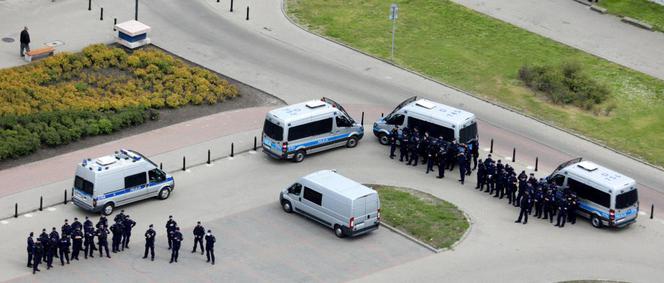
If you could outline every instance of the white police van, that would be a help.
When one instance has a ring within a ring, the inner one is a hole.
[[[270,156],[280,159],[291,159],[299,163],[309,154],[345,145],[350,148],[355,147],[364,134],[363,126],[355,122],[342,106],[326,97],[319,100],[313,100],[272,110],[267,113],[264,125],[262,137],[263,151]]]
[[[389,143],[389,136],[390,132],[395,126],[399,126],[399,134],[401,134],[401,129],[407,127],[410,129],[417,128],[421,134],[428,132],[430,137],[434,138],[438,138],[442,136],[445,141],[450,142],[454,140],[460,143],[469,143],[478,138],[478,132],[475,114],[425,99],[419,99],[415,96],[400,103],[392,112],[376,121],[373,126],[373,132],[381,144],[386,145]]]
[[[88,211],[101,212],[106,215],[110,215],[116,207],[147,198],[157,197],[163,200],[168,198],[174,188],[174,181],[173,177],[160,170],[157,165],[139,153],[134,151],[122,149],[114,154],[93,159],[84,159],[77,167],[73,188],[74,194],[73,200],[76,205]]]
[[[378,229],[380,222],[380,200],[376,191],[341,175],[332,170],[321,170],[302,177],[280,193],[280,204],[285,212],[290,213],[294,211],[333,229],[337,237],[356,236]]]
[[[561,164],[547,179],[562,188],[570,190],[577,195],[578,205],[577,214],[589,218],[594,227],[599,228],[603,226],[616,227],[623,227],[635,222],[639,211],[638,193],[635,180],[589,161],[582,161],[582,158],[576,158]]]

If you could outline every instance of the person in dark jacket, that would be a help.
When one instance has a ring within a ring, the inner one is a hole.
[[[29,236],[27,239],[27,246],[28,258],[27,267],[32,267],[33,263],[34,247],[35,246],[34,239],[33,240],[34,233],[32,232],[30,232]]]
[[[136,224],[136,222],[131,219],[129,215],[125,215],[123,223],[124,227],[124,232],[121,245],[123,251],[125,248],[129,249],[128,245],[130,240],[132,227],[133,228]]]
[[[216,239],[214,235],[212,235],[211,230],[208,230],[206,235],[205,236],[205,243],[206,243],[205,247],[207,258],[207,262],[211,262],[212,265],[216,264],[215,263],[214,246]]]
[[[41,238],[38,238],[35,243],[33,253],[33,262],[32,266],[33,270],[33,274],[34,274],[38,271],[40,271],[38,267],[42,260],[44,254],[44,250],[43,246],[41,242]]]
[[[26,52],[30,52],[30,48],[29,45],[30,41],[30,37],[28,32],[28,28],[26,25],[23,30],[20,34],[20,56],[23,57],[25,56],[24,51]]]
[[[77,217],[76,218],[75,216],[74,221],[71,225],[71,230],[72,234],[76,229],[82,230],[83,225],[79,221]]]
[[[80,251],[82,248],[83,238],[83,234],[80,227],[77,227],[72,233],[72,237],[71,235],[72,241],[72,246],[73,250],[72,255],[72,260],[79,260],[78,256]]]
[[[58,244],[59,246],[59,253],[61,264],[63,267],[65,264],[65,259],[67,264],[70,264],[69,258],[70,248],[71,243],[68,235],[64,235],[60,240]]]
[[[195,243],[193,248],[192,253],[195,253],[198,245],[199,243],[201,247],[201,254],[204,254],[203,239],[205,235],[205,230],[200,221],[198,221],[193,231],[194,237],[194,243]]]
[[[522,218],[524,220],[522,223],[525,224],[527,223],[528,217],[529,212],[532,201],[530,196],[528,192],[526,192],[521,199],[520,206],[520,211],[519,216],[515,223],[521,223],[521,222]]]
[[[179,227],[176,227],[172,235],[172,247],[171,251],[172,251],[170,263],[177,262],[179,254],[179,250],[181,246],[181,242],[183,241],[183,237],[180,231]]]
[[[390,132],[389,136],[390,154],[389,156],[392,160],[396,156],[395,153],[397,145],[398,137],[399,136],[398,131],[398,126],[395,126]]]
[[[98,239],[98,244],[100,253],[100,257],[103,257],[103,252],[105,249],[108,258],[111,258],[109,253],[107,237],[110,232],[106,226],[102,225],[102,226],[96,230],[96,235]]]
[[[176,227],[177,227],[177,222],[174,220],[172,215],[169,215],[169,218],[165,226],[167,234],[168,242],[168,249],[172,249],[172,237]]]
[[[143,259],[146,259],[148,255],[148,251],[152,252],[151,253],[151,261],[154,261],[154,255],[155,257],[154,249],[154,245],[156,233],[153,229],[153,224],[149,224],[149,228],[145,233],[145,242],[146,240],[145,246],[145,250]]]
[[[122,238],[122,236],[124,232],[124,225],[119,221],[118,221],[110,227],[110,229],[112,233],[112,249],[111,249],[113,253],[116,253],[120,251],[120,246]]]
[[[94,242],[95,232],[94,228],[91,226],[87,228],[86,227],[84,234],[84,247],[85,259],[87,259],[89,254],[90,258],[94,258],[93,253],[94,250],[96,250]]]

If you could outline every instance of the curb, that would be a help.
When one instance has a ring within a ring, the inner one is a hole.
[[[490,100],[465,90],[452,86],[421,73],[395,64],[394,63],[367,53],[342,42],[324,36],[313,32],[309,30],[297,23],[286,14],[286,0],[282,0],[281,11],[284,16],[290,23],[308,33],[320,38],[345,47],[356,52],[360,53],[393,66],[407,72],[464,94],[476,99],[504,109],[514,113],[533,120],[586,141],[643,164],[660,171],[664,171],[664,167],[649,162],[637,156],[624,152],[619,151],[604,144],[597,140],[585,136],[570,129],[566,129],[556,125],[553,123],[519,111],[511,106],[495,101]],[[603,57],[587,52],[580,48],[557,41],[548,37],[541,36],[586,53],[590,55],[630,69],[630,68]],[[633,70],[642,73],[640,71]],[[487,15],[482,13],[482,15]],[[650,75],[648,76],[655,77]]]
[[[380,225],[397,234],[431,251],[435,253],[439,253],[445,250],[443,249],[437,249],[430,245],[423,242],[404,232],[381,221]],[[471,229],[467,229],[467,231],[469,230]]]
[[[614,13],[614,16],[618,17],[621,22],[640,28],[651,31],[655,31],[653,26],[647,22],[641,21],[630,17],[622,16]],[[607,8],[605,8],[584,0],[573,0],[576,2],[586,6],[592,11],[602,14],[610,14]]]
[[[628,17],[622,17],[621,20],[623,22],[631,25],[637,27],[651,31],[653,31],[653,29],[652,25],[649,24],[642,21],[640,21],[636,19]]]

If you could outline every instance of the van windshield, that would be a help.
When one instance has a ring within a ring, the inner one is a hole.
[[[270,121],[266,119],[264,125],[263,133],[270,138],[277,141],[282,141],[283,139],[283,129],[281,126],[277,125]]]
[[[638,194],[636,189],[631,191],[621,194],[616,197],[616,203],[615,205],[616,209],[622,209],[627,208],[635,204],[638,200]]]
[[[477,123],[473,123],[473,124],[461,129],[459,135],[459,142],[463,143],[467,143],[476,138],[477,136],[478,131],[477,127]]]
[[[85,192],[86,194],[93,195],[93,190],[94,184],[86,180],[79,176],[76,176],[74,182],[74,188],[81,191]]]

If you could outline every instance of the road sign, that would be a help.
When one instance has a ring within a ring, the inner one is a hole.
[[[398,7],[396,3],[393,3],[390,7],[390,13],[389,18],[390,20],[395,21],[398,17]]]

